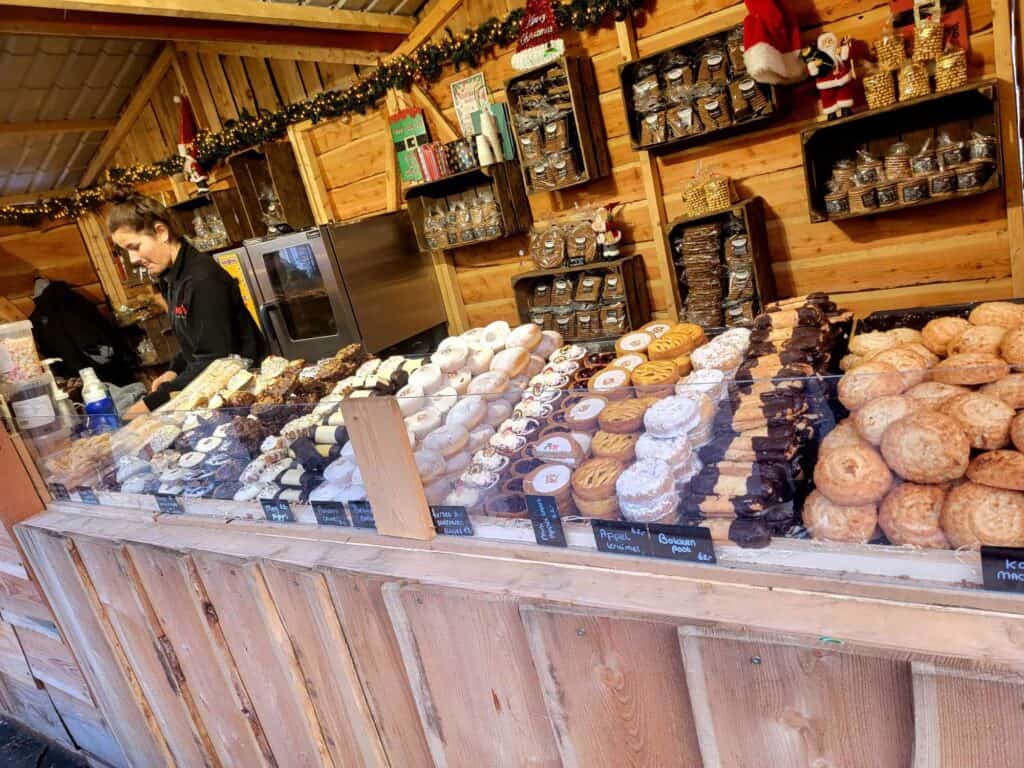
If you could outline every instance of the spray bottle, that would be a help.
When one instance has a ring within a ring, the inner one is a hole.
[[[94,433],[114,431],[120,427],[120,422],[113,399],[106,387],[100,380],[93,369],[90,367],[79,370],[79,375],[83,384],[82,394],[89,430]]]

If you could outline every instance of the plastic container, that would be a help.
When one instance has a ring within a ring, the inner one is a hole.
[[[8,383],[5,388],[5,394],[16,425],[21,434],[30,438],[42,437],[58,431],[61,427],[51,393],[51,378],[45,374],[17,383]]]
[[[0,379],[9,383],[24,382],[44,374],[42,369],[32,334],[32,323],[26,320],[0,325]]]
[[[83,384],[82,395],[85,408],[88,429],[94,433],[114,431],[120,427],[120,422],[114,402],[106,387],[99,379],[91,367],[79,370],[79,374]]]

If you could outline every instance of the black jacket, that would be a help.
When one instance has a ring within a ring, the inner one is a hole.
[[[82,368],[92,367],[102,381],[122,386],[134,382],[135,355],[114,326],[102,315],[94,304],[74,291],[68,283],[53,280],[34,301],[34,310],[30,317],[37,346],[44,357],[60,358],[63,362],[52,365],[54,373],[67,377],[75,376]]]
[[[199,252],[185,241],[175,263],[163,274],[160,289],[167,303],[172,328],[182,351],[170,367],[179,375],[143,399],[151,410],[167,402],[172,392],[181,390],[194,379],[213,361],[231,354],[237,354],[258,364],[266,354],[266,345],[258,327],[244,304],[237,284],[231,276],[216,263],[210,254]]]

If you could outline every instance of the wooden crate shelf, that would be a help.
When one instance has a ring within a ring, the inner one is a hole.
[[[883,159],[886,149],[896,141],[907,141],[915,153],[927,138],[934,144],[937,136],[945,131],[954,141],[967,140],[973,130],[991,136],[998,136],[1000,123],[997,80],[986,78],[946,92],[936,93],[829,122],[817,124],[802,131],[801,138],[806,189],[811,223],[833,222],[879,215],[977,196],[1002,186],[1003,165],[1001,145],[997,143],[995,169],[982,187],[943,197],[927,198],[918,202],[831,216],[826,213],[824,199],[833,166],[839,159],[852,159],[858,149],[865,147],[877,158]]]
[[[613,260],[592,262],[584,265],[537,270],[517,274],[510,278],[521,324],[531,322],[531,299],[535,286],[540,282],[553,282],[555,278],[569,275],[600,274],[604,277],[616,274],[623,282],[624,295],[618,300],[624,304],[626,312],[626,331],[636,329],[650,320],[650,304],[642,256],[632,255]],[[595,336],[564,335],[565,342],[598,342],[612,340],[619,335]],[[591,311],[600,312],[601,306],[614,303],[599,301],[594,304],[599,308]],[[565,308],[573,309],[575,302]]]
[[[532,221],[532,217],[519,165],[516,161],[504,161],[487,167],[468,170],[437,180],[408,187],[405,191],[405,197],[419,247],[424,251],[430,251],[424,232],[424,222],[430,208],[443,202],[446,208],[454,198],[465,197],[484,187],[490,190],[501,209],[502,223],[502,234],[496,237],[479,239],[446,246],[443,251],[500,239],[528,231]]]
[[[505,89],[509,99],[510,118],[519,156],[523,156],[520,130],[517,126],[517,117],[521,108],[520,88],[531,81],[541,81],[554,69],[561,67],[566,72],[572,111],[569,141],[579,164],[579,176],[565,183],[551,187],[534,187],[530,177],[530,162],[523,159],[521,169],[526,190],[529,195],[560,190],[586,183],[610,175],[611,163],[593,64],[589,59],[571,56],[562,56],[530,71],[515,76],[505,81]]]
[[[768,101],[769,107],[761,113],[726,127],[707,130],[695,135],[670,138],[653,144],[640,143],[641,117],[634,104],[633,89],[639,70],[646,65],[655,63],[668,54],[679,53],[699,59],[701,49],[710,40],[724,40],[731,30],[724,30],[620,65],[619,70],[622,97],[629,127],[631,144],[634,149],[655,152],[660,154],[705,144],[757,130],[776,118],[784,111],[780,104],[780,92],[774,85],[754,83]],[[742,80],[742,75],[732,80]],[[666,137],[670,130],[666,126]]]
[[[670,222],[665,228],[666,245],[677,269],[675,278],[678,286],[679,278],[679,257],[673,246],[673,241],[683,229],[692,226],[716,222],[725,223],[731,218],[739,219],[745,228],[751,250],[751,255],[755,285],[754,313],[760,312],[766,304],[776,300],[777,295],[769,250],[762,198],[753,197],[737,202],[728,208],[695,217],[679,217]],[[684,306],[686,302],[680,301],[680,308]]]

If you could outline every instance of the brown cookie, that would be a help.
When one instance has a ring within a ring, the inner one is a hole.
[[[628,434],[597,431],[591,443],[591,452],[594,457],[601,457],[613,459],[626,464],[631,463],[635,458],[635,447],[639,437],[639,433]]]
[[[867,442],[861,437],[852,418],[849,418],[838,424],[823,438],[819,447],[819,460],[823,455],[832,451],[841,446],[854,445],[863,445]]]
[[[903,343],[897,348],[912,351],[921,356],[928,364],[929,368],[933,366],[939,362],[940,358],[920,341]]]
[[[887,493],[892,483],[892,474],[875,449],[865,444],[840,446],[820,457],[814,471],[814,481],[817,488],[833,502],[840,505],[854,506],[875,503]]]
[[[995,355],[987,353],[963,353],[953,355],[942,361],[932,369],[931,375],[933,380],[943,383],[967,386],[985,384],[999,380],[1009,374],[1009,367],[1005,361]]]
[[[649,405],[649,400],[632,398],[610,404],[600,412],[598,421],[601,431],[626,434],[639,432],[643,425],[643,416]]]
[[[966,329],[954,339],[950,343],[948,347],[948,355],[953,355],[965,353],[980,353],[999,354],[1001,344],[1008,329],[999,326],[973,325]]]
[[[897,340],[898,344],[903,345],[911,343],[922,343],[923,339],[921,332],[915,329],[901,327],[892,329],[886,332],[887,335]]]
[[[878,523],[890,541],[896,545],[910,545],[924,548],[949,549],[949,543],[939,524],[946,494],[941,486],[904,483],[894,486],[880,504]]]
[[[1012,373],[1002,379],[982,387],[978,391],[983,394],[999,399],[1015,410],[1024,409],[1024,373]]]
[[[1012,329],[1024,324],[1024,305],[1011,302],[994,301],[980,304],[971,311],[968,319],[971,324],[978,325],[998,326],[1008,329]]]
[[[905,389],[921,383],[927,378],[928,370],[932,367],[927,358],[906,347],[901,346],[886,350],[872,357],[870,361],[888,363],[899,371],[903,379]]]
[[[922,330],[922,337],[924,345],[935,354],[941,357],[947,356],[949,343],[969,327],[970,323],[965,319],[957,317],[940,317],[928,322]]]
[[[1010,440],[1010,427],[1015,411],[999,399],[972,391],[949,402],[943,411],[958,422],[974,448],[984,450],[994,450],[1006,446]]]
[[[906,391],[905,395],[922,403],[924,407],[934,410],[941,410],[952,400],[959,396],[971,392],[967,388],[933,381],[928,381],[917,385]]]
[[[892,365],[886,362],[868,361],[847,372],[840,380],[838,386],[838,394],[840,402],[851,411],[861,407],[868,402],[882,396],[900,394],[906,387],[902,374]]]
[[[1000,347],[1000,353],[1004,360],[1012,366],[1017,367],[1024,366],[1024,327],[1019,327],[1008,331],[1003,338]]]
[[[819,490],[815,490],[807,498],[803,512],[804,524],[814,539],[860,543],[866,543],[872,538],[875,532],[878,519],[877,506],[873,503],[853,505],[842,505],[834,503]]]
[[[976,502],[974,489],[983,487],[969,482],[964,482],[951,489],[947,494],[940,516],[940,524],[952,548],[957,549],[966,548],[977,549],[979,545],[978,536],[974,533],[971,523],[971,505]]]
[[[854,354],[868,356],[876,354],[896,346],[901,342],[898,339],[884,332],[878,331],[859,333],[850,340],[849,345],[849,351]]]
[[[1014,547],[1024,545],[1024,493],[990,487],[967,481],[954,488],[947,497],[943,510],[943,522],[947,535],[954,546],[968,546],[975,547],[979,544]],[[953,530],[946,528],[947,522]]]
[[[967,471],[967,477],[973,482],[991,487],[1020,491],[1024,491],[1024,454],[1013,450],[994,450],[976,456],[971,462]]]
[[[1016,416],[1011,423],[1011,440],[1014,446],[1020,451],[1024,452],[1024,412]]]
[[[970,442],[956,420],[942,413],[934,411],[923,411],[905,417],[889,426],[882,438],[880,446],[883,457],[890,468],[904,479],[919,483],[940,483],[959,479],[966,471],[970,456]]]
[[[852,415],[852,419],[859,435],[872,445],[877,447],[880,443],[884,433],[891,424],[924,407],[916,400],[905,395],[889,395],[869,402]]]

